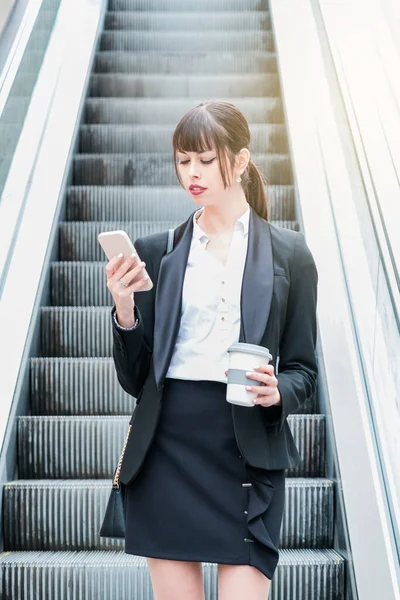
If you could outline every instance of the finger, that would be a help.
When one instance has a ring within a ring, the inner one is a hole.
[[[141,277],[145,268],[146,262],[140,261],[130,269],[129,266],[132,267],[132,265],[128,265],[128,271],[126,266],[122,265],[120,270],[119,268],[109,281],[114,286],[118,281],[119,285],[121,280],[128,286],[132,284],[134,281],[138,281]]]
[[[133,254],[125,259],[119,266],[116,270],[113,276],[114,280],[118,281],[120,279],[125,276],[128,271],[132,270],[132,268],[138,266],[141,262],[137,254]]]
[[[119,283],[111,287],[110,291],[112,292],[113,296],[118,296],[116,297],[123,298],[128,297],[135,293],[139,291],[145,286],[148,281],[149,277],[148,276],[140,279],[134,282],[127,286],[123,286]]]
[[[145,270],[146,264],[144,261],[140,261],[137,266],[127,272],[123,277],[124,282],[129,284],[130,285],[134,282],[138,281],[141,278],[145,276]]]
[[[130,285],[125,288],[124,288],[127,292],[128,294],[133,292],[134,293],[141,290],[147,283],[149,279],[149,278],[148,274],[137,281],[135,281]]]
[[[267,374],[248,371],[247,370],[246,375],[249,379],[251,379],[262,382],[266,385],[272,386],[276,386],[278,384],[278,380],[275,376],[271,376]]]
[[[264,407],[269,407],[274,405],[274,403],[265,398],[260,397],[253,400],[253,403],[254,405],[258,405]]]
[[[149,277],[146,273],[144,276],[145,263],[142,263],[130,271],[127,276],[126,273],[123,277],[119,277],[120,272],[115,273],[111,278],[107,280],[107,286],[113,296],[116,296],[120,298],[129,296],[133,293],[142,289],[149,280]],[[121,281],[127,284],[122,286]]]
[[[271,375],[275,374],[274,373],[274,366],[269,364],[263,364],[256,367],[252,370],[261,372]]]
[[[105,268],[106,273],[108,277],[111,277],[114,273],[117,268],[121,265],[124,259],[124,256],[120,257],[117,255],[112,258],[107,264]]]
[[[260,396],[274,396],[276,393],[276,388],[271,386],[246,386],[246,390],[257,394]]]

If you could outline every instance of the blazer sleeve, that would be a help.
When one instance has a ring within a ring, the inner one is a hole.
[[[280,345],[277,379],[282,405],[265,408],[265,424],[270,425],[279,425],[279,432],[283,427],[288,414],[297,412],[301,405],[315,393],[318,370],[315,348],[317,333],[317,321],[316,316],[318,275],[314,259],[305,241],[304,235],[300,231],[296,237],[290,276],[290,286],[285,323]]]
[[[146,333],[152,332],[154,305],[154,288],[147,292],[140,292],[135,295],[135,302],[134,313],[139,322],[135,329],[128,331],[119,330],[114,322],[113,316],[116,311],[115,304],[111,310],[111,315],[113,338],[113,358],[118,380],[123,389],[137,399],[148,375],[152,353],[152,347],[151,340]],[[137,239],[134,245],[141,259],[146,262],[146,270],[154,282],[151,256],[142,239]]]

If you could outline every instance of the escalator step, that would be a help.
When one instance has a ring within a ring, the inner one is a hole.
[[[240,30],[195,32],[169,31],[154,32],[122,31],[104,31],[100,38],[99,50],[132,51],[165,51],[178,50],[183,47],[195,51],[203,50],[210,51],[260,51],[275,52],[274,39],[271,31],[248,30],[244,31]]]
[[[159,232],[163,232],[171,228],[176,228],[180,223],[180,221],[168,221],[164,222],[142,221],[131,222],[121,221],[96,221],[94,222],[62,222],[59,226],[60,240],[59,255],[61,260],[88,261],[104,261],[104,267],[107,260],[97,239],[98,234],[103,231],[125,230],[133,242],[138,238]]]
[[[113,74],[92,74],[90,78],[89,97],[138,97],[165,98],[186,97],[202,97],[203,102],[209,99],[223,96],[238,97],[254,97],[275,96],[279,94],[279,81],[277,73],[255,74],[240,74],[194,75],[144,74],[138,75],[134,74],[117,73]]]
[[[41,307],[41,333],[42,355],[52,357],[112,357],[112,349],[111,315],[109,307]]]
[[[146,153],[157,152],[168,152],[172,150],[172,138],[174,130],[174,125],[84,125],[80,127],[79,148],[79,153],[133,153],[142,152]],[[251,142],[249,149],[251,153],[275,153],[279,154],[288,153],[288,143],[285,125],[258,124],[250,126]]]
[[[106,259],[104,256],[104,262],[95,262],[91,259],[85,262],[70,260],[53,262],[51,266],[50,277],[50,306],[78,306],[82,307],[97,306],[112,306],[113,302],[112,297],[106,286],[106,275],[105,271]]]
[[[246,73],[277,73],[276,54],[264,52],[220,52],[216,55],[212,52],[194,52],[190,51],[170,52],[143,52],[139,53],[103,51],[95,54],[94,73],[102,73],[157,74],[194,75],[212,75],[218,73],[222,75]]]
[[[77,551],[55,552],[6,552],[0,555],[1,583],[0,593],[3,600],[31,600],[38,597],[35,593],[39,585],[43,590],[51,590],[51,600],[98,600],[103,597],[109,600],[154,600],[146,558],[130,555],[120,550],[92,552]],[[320,550],[302,550],[282,549],[280,553],[279,562],[271,586],[270,600],[294,599],[309,600],[345,600],[345,560],[337,551],[328,549]],[[204,562],[203,567],[206,600],[217,600],[217,565]]]
[[[218,3],[214,0],[203,0],[200,2],[197,0],[185,0],[184,6],[181,0],[152,0],[150,3],[149,0],[109,0],[108,10],[113,11],[162,11],[181,12],[183,7],[185,11],[202,12],[220,11],[224,12],[235,11],[243,11],[245,15],[249,11],[264,11],[268,10],[268,0],[218,0]]]
[[[150,98],[152,99],[135,98],[114,98],[110,99],[102,98],[90,98],[86,99],[84,115],[87,124],[93,123],[138,124],[166,124],[170,123],[176,125],[183,115],[189,110],[203,101],[199,98],[180,98]],[[283,123],[284,119],[281,97],[251,98],[233,98],[220,97],[220,99],[229,102],[234,102],[243,113],[249,123]]]
[[[112,345],[111,316],[109,307],[76,308],[72,307],[41,307],[41,356],[68,357],[112,357]]]
[[[131,415],[136,403],[135,399],[123,390],[117,379],[113,358],[44,358],[36,357],[30,360],[30,369],[31,409],[33,416],[46,415],[111,415]]]
[[[95,155],[81,154],[74,157],[73,185],[119,185],[132,186],[141,185],[170,186],[178,183],[171,153],[142,153],[133,155],[129,154],[101,154]],[[267,179],[267,183],[271,185],[291,185],[293,182],[290,158],[288,154],[252,154],[252,160]]]
[[[211,11],[203,12],[185,12],[185,6],[182,4],[182,12],[176,13],[171,12],[143,11],[111,11],[106,14],[104,30],[156,31],[174,31],[185,32],[192,31],[197,34],[201,31],[223,30],[232,31],[260,30],[264,31],[271,28],[270,16],[268,11],[232,11],[216,12]]]
[[[63,358],[39,357],[31,358],[30,367],[31,409],[33,415],[131,415],[135,404],[135,399],[123,390],[117,379],[113,358]],[[314,400],[308,400],[296,414],[289,418],[293,433],[303,449],[299,454],[306,456],[312,443],[324,434],[324,418],[320,415],[315,415],[316,409]],[[320,445],[318,453],[311,453],[307,460],[307,465],[301,464],[291,471],[299,476],[305,471],[316,477],[324,476],[324,448]],[[297,424],[299,414],[310,414],[307,435],[303,435],[301,420]]]
[[[70,416],[22,416],[18,418],[18,447],[19,451],[18,470],[20,479],[77,478],[112,478],[121,450],[135,402],[132,397],[132,408],[127,416],[80,415]],[[323,415],[296,414],[288,416],[288,423],[298,446],[301,460],[298,466],[287,470],[289,477],[323,477],[325,468],[325,419]],[[64,394],[71,396],[70,392],[66,381],[63,385]],[[87,387],[87,383],[81,378],[82,383]],[[76,374],[70,369],[69,374]]]
[[[107,306],[112,307],[114,303],[111,294],[106,286],[105,262],[95,262],[67,261],[65,262],[57,262],[51,264],[50,305],[55,306],[78,306],[82,307],[97,306]]]
[[[100,261],[105,260],[104,265],[107,260],[97,239],[98,234],[105,231],[124,230],[133,242],[138,238],[160,232],[164,232],[171,228],[176,228],[182,221],[170,221],[166,222],[156,221],[95,221],[93,222],[64,222],[59,224],[59,255],[61,261]],[[298,225],[297,221],[271,221],[272,224],[297,231]]]
[[[190,196],[184,189],[179,186],[144,187],[140,186],[133,187],[119,186],[79,186],[69,188],[67,194],[66,221],[105,221],[109,220],[130,221],[151,221],[184,220],[190,216],[197,208]],[[265,187],[268,203],[270,220],[295,221],[294,194],[294,187],[290,185],[273,185]]]
[[[124,549],[124,542],[98,536],[111,488],[112,477],[109,479],[48,480],[44,479],[8,482],[4,487],[4,549],[23,550],[96,550],[116,548]],[[288,548],[323,548],[333,544],[333,482],[326,479],[302,478],[286,478],[285,496],[287,500],[282,525],[280,546]],[[71,450],[71,460],[75,459]]]

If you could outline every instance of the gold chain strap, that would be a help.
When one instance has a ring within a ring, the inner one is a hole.
[[[118,464],[113,482],[112,487],[116,487],[118,488],[120,487],[119,482],[119,478],[122,462],[129,436],[131,429],[131,424],[129,424],[128,432],[127,433],[123,446],[120,458]]]

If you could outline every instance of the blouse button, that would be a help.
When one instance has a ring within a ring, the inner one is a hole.
[[[225,281],[220,282],[223,284],[225,284]]]
[[[225,317],[221,317],[221,320],[224,321],[225,321]]]
[[[221,298],[222,302],[225,302],[225,298]]]

